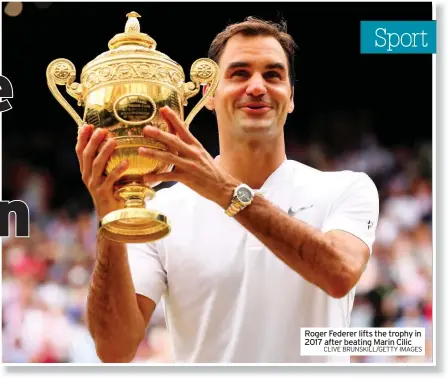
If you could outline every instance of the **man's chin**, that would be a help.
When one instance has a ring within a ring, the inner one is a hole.
[[[257,121],[259,122],[249,122],[241,124],[241,130],[242,130],[247,133],[255,133],[268,132],[274,128],[272,124],[272,123],[261,122]]]
[[[258,123],[256,124],[243,124],[238,128],[240,136],[243,138],[253,139],[257,140],[270,139],[274,138],[278,134],[275,127],[271,124],[262,124]]]

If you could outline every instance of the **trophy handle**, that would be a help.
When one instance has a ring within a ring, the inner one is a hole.
[[[191,121],[214,93],[217,87],[219,80],[219,66],[213,60],[206,58],[200,58],[191,65],[190,76],[192,81],[184,84],[184,96],[185,101],[184,105],[188,105],[186,100],[196,95],[200,90],[200,85],[210,85],[202,98],[190,112],[185,121],[186,126],[189,127]]]
[[[78,105],[82,105],[82,85],[73,81],[76,79],[76,69],[72,62],[64,58],[60,58],[52,61],[48,66],[46,72],[47,84],[51,92],[56,99],[71,116],[75,120],[79,129],[83,124],[83,120],[62,95],[56,85],[65,85],[67,93],[78,100]]]

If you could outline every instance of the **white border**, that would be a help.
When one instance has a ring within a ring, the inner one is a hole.
[[[359,364],[346,367],[308,367],[271,367],[275,365],[265,365],[256,369],[256,365],[227,365],[235,367],[220,368],[215,365],[190,365],[186,368],[182,365],[172,365],[175,367],[136,367],[132,365],[104,365],[100,367],[81,367],[77,365],[46,365],[42,368],[35,365],[21,365],[17,367],[2,365],[2,376],[12,374],[18,378],[32,377],[41,373],[45,375],[52,373],[58,376],[62,374],[69,377],[81,374],[86,378],[106,377],[111,373],[133,373],[133,375],[149,377],[163,374],[170,378],[179,374],[196,376],[202,372],[207,376],[221,373],[236,378],[249,375],[264,376],[274,376],[286,374],[299,375],[303,377],[313,374],[313,377],[346,377],[349,373],[360,374],[364,377],[376,377],[380,374],[394,371],[394,377],[406,377],[414,375],[433,377],[442,375],[442,364],[440,344],[448,339],[442,325],[437,324],[437,333],[435,328],[436,320],[445,319],[441,316],[442,308],[442,298],[438,299],[436,295],[436,272],[441,261],[445,250],[437,239],[437,225],[445,225],[441,220],[446,213],[446,207],[440,194],[445,192],[435,187],[439,186],[446,187],[443,178],[436,174],[436,166],[446,167],[446,160],[443,147],[448,146],[446,138],[447,133],[442,129],[444,124],[442,117],[443,107],[439,107],[436,113],[436,98],[440,106],[441,101],[446,101],[443,95],[442,80],[446,89],[446,77],[441,74],[442,62],[446,53],[442,48],[441,40],[448,41],[446,26],[441,23],[445,20],[442,7],[442,0],[432,2],[436,8],[433,12],[433,19],[438,21],[437,30],[437,55],[433,56],[433,181],[433,214],[434,218],[433,237],[433,263],[434,306],[434,332],[433,336],[434,354],[437,358],[438,368],[418,367],[423,365],[412,365],[408,364],[398,365]],[[2,74],[2,63],[1,39],[0,42],[0,74]],[[2,142],[2,129],[1,122],[2,117],[0,113],[0,147]],[[444,163],[437,165],[436,158],[442,159]],[[442,286],[440,280],[446,275],[440,275],[438,286]],[[1,191],[2,176],[0,174],[0,195]],[[439,235],[440,240],[444,235],[443,230]],[[14,99],[11,99],[11,103],[14,109]],[[414,366],[407,370],[402,369],[410,366]],[[374,368],[370,366],[383,366]],[[443,335],[438,336],[443,330]],[[8,37],[2,34],[2,38]],[[437,340],[439,344],[436,349]]]

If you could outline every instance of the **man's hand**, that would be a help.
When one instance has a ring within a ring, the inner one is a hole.
[[[144,135],[166,144],[170,150],[178,153],[166,152],[144,148],[139,149],[139,154],[163,161],[167,163],[175,165],[175,170],[171,172],[159,174],[151,174],[145,175],[144,180],[148,182],[156,182],[175,181],[180,182],[187,186],[202,196],[216,203],[226,210],[230,203],[234,188],[240,183],[216,163],[213,158],[205,149],[202,145],[191,133],[174,111],[167,107],[160,108],[160,113],[167,122],[174,133],[173,134],[162,131],[155,127],[150,126],[146,126],[143,130]]]
[[[94,129],[93,125],[85,125],[78,130],[78,138],[75,150],[78,158],[82,179],[88,190],[92,198],[97,214],[100,219],[110,212],[122,207],[122,200],[115,199],[114,194],[113,186],[115,182],[128,167],[128,162],[124,161],[110,173],[107,177],[103,175],[108,160],[115,149],[116,143],[115,139],[110,139],[100,148],[107,135],[107,129]]]

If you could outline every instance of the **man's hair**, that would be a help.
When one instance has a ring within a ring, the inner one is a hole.
[[[289,75],[291,86],[293,86],[295,82],[294,62],[295,52],[297,46],[293,38],[287,32],[286,21],[283,20],[277,23],[263,20],[252,16],[246,18],[244,21],[228,25],[223,31],[218,34],[212,42],[209,49],[208,57],[218,63],[221,56],[229,39],[235,35],[240,34],[247,36],[267,36],[274,37],[281,45],[287,57]]]

